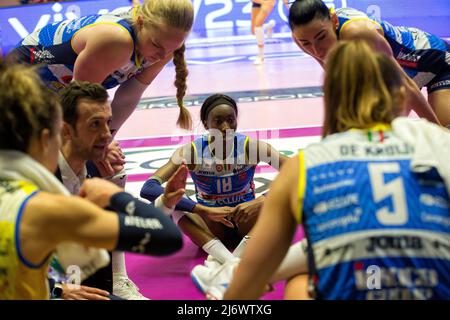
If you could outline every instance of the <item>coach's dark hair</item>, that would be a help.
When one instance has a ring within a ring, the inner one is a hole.
[[[44,129],[48,129],[51,135],[59,134],[55,127],[55,122],[61,111],[58,96],[44,86],[36,71],[36,67],[16,64],[11,61],[5,62],[0,56],[0,150],[8,149],[21,151],[27,153],[32,137],[39,137],[41,133]]]
[[[311,21],[316,18],[325,19],[330,19],[329,9],[323,1],[319,0],[296,0],[291,6],[289,10],[289,23],[291,30],[298,26],[307,24]]]
[[[214,94],[210,96],[204,101],[204,102],[201,107],[200,114],[201,121],[204,122],[207,120],[208,115],[213,108],[219,105],[224,104],[231,106],[235,111],[237,116],[238,114],[238,110],[237,105],[235,100],[229,96],[224,94]]]
[[[95,102],[101,103],[105,103],[108,99],[108,94],[105,88],[101,85],[96,83],[92,83],[85,81],[73,81],[66,87],[60,91],[60,95],[61,103],[63,111],[63,118],[65,122],[69,124],[74,128],[76,128],[76,123],[78,119],[78,115],[77,106],[80,100],[84,99]]]

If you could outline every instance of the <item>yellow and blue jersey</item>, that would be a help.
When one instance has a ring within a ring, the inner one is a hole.
[[[300,171],[298,186],[300,207],[298,221],[303,222],[309,243],[310,273],[317,297],[324,299],[448,299],[450,295],[450,207],[450,198],[442,179],[435,168],[418,173],[411,169],[411,160],[418,146],[408,145],[387,128],[375,128],[371,130],[353,130],[328,136],[322,143],[311,145],[299,153]]]
[[[193,141],[192,144],[194,150],[196,169],[189,172],[194,182],[196,194],[197,202],[203,205],[215,207],[226,206],[235,206],[241,203],[255,199],[255,189],[253,179],[255,171],[256,165],[249,165],[247,160],[246,149],[249,139],[247,136],[236,133],[233,140],[234,142],[231,154],[224,160],[220,160],[212,154],[210,136],[207,134]]]
[[[413,79],[420,88],[426,86],[432,91],[439,88],[450,88],[450,45],[445,41],[436,36],[416,28],[399,26],[394,26],[388,22],[367,16],[365,13],[352,8],[341,8],[335,10],[339,21],[339,25],[336,32],[339,39],[341,30],[345,28],[348,23],[357,20],[368,20],[373,23],[376,28],[381,31],[393,51],[393,56],[409,77]]]
[[[134,49],[136,46],[136,35],[132,27],[132,17],[135,12],[132,8],[130,11],[114,14],[97,14],[85,16],[74,20],[67,20],[47,25],[42,28],[35,31],[24,38],[15,50],[15,54],[20,61],[31,64],[43,64],[38,73],[51,90],[58,91],[68,84],[72,80],[73,76],[74,65],[77,58],[77,54],[72,46],[72,40],[79,31],[99,24],[107,24],[119,26],[127,31],[133,39],[134,45]],[[138,57],[135,49],[128,63],[108,76],[101,84],[107,89],[113,88],[140,73],[152,64]]]
[[[49,299],[49,291],[48,284],[46,280],[47,276],[49,260],[48,258],[36,265],[26,260],[22,252],[20,240],[20,225],[23,212],[27,201],[35,195],[38,191],[37,187],[25,181],[18,181],[0,180],[0,300],[8,299],[17,299],[24,300],[37,299],[42,300]]]

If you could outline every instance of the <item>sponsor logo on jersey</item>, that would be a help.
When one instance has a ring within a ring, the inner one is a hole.
[[[238,203],[242,203],[245,202],[245,196],[241,195],[239,196],[233,196],[226,198],[217,200],[216,204],[217,203],[219,205],[230,205]]]
[[[430,299],[433,295],[433,290],[439,283],[438,275],[436,270],[428,268],[384,268],[372,265],[366,266],[361,262],[355,262],[353,266],[355,279],[355,285],[357,290],[366,291],[366,299],[373,300],[387,299],[391,300],[416,299]]]
[[[55,57],[49,50],[44,50],[46,49],[40,50],[35,48],[32,50],[30,50],[30,60],[34,62],[50,63]]]
[[[450,89],[450,80],[442,80],[444,81],[440,81],[436,83],[431,86],[431,89],[434,89],[440,87],[449,87]]]
[[[213,171],[200,170],[196,172],[198,179],[202,180],[202,175],[206,175],[213,176],[215,175],[215,172]],[[208,178],[203,178],[204,179],[210,179]]]
[[[241,172],[241,171],[246,169],[247,166],[245,165],[237,165],[233,168],[232,172],[236,174]]]
[[[64,88],[64,85],[57,81],[52,81],[48,83],[48,87],[55,91],[58,91]]]
[[[413,52],[411,53],[406,53],[402,51],[400,51],[397,56],[396,59],[400,65],[405,67],[412,68],[417,68],[419,60],[420,60],[421,56]]]
[[[388,249],[412,249],[419,250],[423,248],[422,242],[420,238],[415,236],[378,236],[374,237],[369,237],[369,244],[366,248],[367,251],[372,252],[376,251],[379,249],[385,250]]]
[[[208,194],[201,192],[198,193],[198,196],[205,200],[215,200],[217,201],[226,199],[230,199],[234,197],[244,196],[249,192],[250,186],[246,187],[242,190],[241,191],[229,194]]]

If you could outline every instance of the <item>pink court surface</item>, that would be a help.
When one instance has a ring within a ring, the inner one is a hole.
[[[278,34],[266,44],[266,59],[264,65],[256,66],[251,63],[257,50],[250,37],[237,44],[208,43],[188,42],[186,55],[189,70],[188,87],[186,103],[194,121],[194,130],[190,132],[179,129],[175,125],[178,114],[178,109],[174,100],[175,90],[173,85],[174,73],[174,66],[167,66],[154,82],[146,91],[143,99],[138,107],[118,133],[117,137],[126,155],[128,175],[127,190],[137,196],[144,181],[158,168],[164,164],[179,145],[190,142],[193,138],[205,132],[198,116],[201,104],[208,95],[215,93],[224,93],[230,95],[238,101],[239,114],[238,119],[238,131],[266,141],[288,156],[295,154],[299,148],[320,140],[321,124],[323,114],[322,97],[320,88],[323,78],[323,71],[316,62],[299,51],[286,35]],[[205,298],[196,288],[190,277],[190,272],[194,266],[204,261],[207,255],[185,236],[183,249],[174,255],[162,258],[156,258],[130,254],[126,255],[127,269],[129,276],[138,286],[143,294],[152,299],[175,299],[200,300]],[[258,194],[264,193],[277,173],[268,166],[262,163],[255,176],[255,183]],[[282,299],[284,283],[280,282],[275,287],[275,291],[265,295],[262,299]],[[188,197],[193,195],[193,186],[190,179],[187,188]],[[304,237],[300,227],[294,241]]]

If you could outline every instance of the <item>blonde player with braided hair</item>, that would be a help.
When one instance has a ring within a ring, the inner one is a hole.
[[[117,131],[134,110],[143,93],[170,60],[175,64],[176,74],[177,101],[180,108],[180,113],[177,123],[180,127],[187,129],[191,128],[191,119],[189,113],[183,104],[183,98],[186,91],[186,78],[188,73],[184,59],[184,42],[192,28],[194,16],[192,3],[188,0],[146,0],[142,5],[138,5],[125,12],[89,15],[73,20],[67,20],[50,24],[28,35],[13,52],[20,61],[32,64],[41,64],[40,75],[49,87],[58,91],[69,83],[72,79],[100,83],[107,89],[119,86],[111,103],[113,114],[112,129]]]

